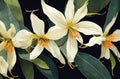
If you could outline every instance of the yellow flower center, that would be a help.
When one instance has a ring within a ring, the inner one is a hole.
[[[38,44],[44,47],[48,45],[50,41],[49,39],[48,39],[44,36],[38,39]]]
[[[3,43],[2,49],[3,48],[4,51],[5,49],[8,53],[12,53],[13,51],[13,44],[11,40],[9,39],[7,40]]]
[[[71,28],[69,30],[69,37],[74,38],[79,37],[79,31],[78,33],[75,29]]]
[[[114,35],[112,34],[107,36],[105,41],[102,42],[104,43],[102,43],[105,48],[111,48],[109,47],[113,46],[112,42],[114,39]]]

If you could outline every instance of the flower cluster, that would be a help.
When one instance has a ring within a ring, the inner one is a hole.
[[[93,22],[89,21],[79,21],[87,15],[88,11],[87,7],[88,1],[85,2],[81,8],[79,8],[75,13],[74,0],[68,0],[64,14],[59,11],[53,7],[50,6],[45,3],[44,0],[41,0],[41,3],[43,11],[48,17],[55,25],[49,28],[47,33],[44,32],[45,25],[43,21],[36,16],[33,12],[30,15],[30,16],[32,27],[34,33],[31,32],[25,29],[19,30],[16,34],[16,30],[14,25],[12,24],[10,24],[10,28],[7,32],[5,25],[1,20],[0,23],[0,51],[4,52],[2,53],[2,56],[0,53],[0,73],[5,76],[8,77],[7,73],[9,69],[10,74],[11,72],[11,70],[14,66],[16,62],[16,55],[14,47],[24,49],[26,49],[32,45],[33,40],[37,40],[36,45],[33,50],[29,53],[29,59],[32,60],[36,59],[42,52],[44,49],[45,48],[47,50],[56,58],[63,64],[66,64],[65,60],[58,46],[55,41],[60,39],[67,35],[68,37],[66,43],[66,49],[67,53],[66,58],[68,63],[70,63],[74,62],[75,57],[78,51],[78,43],[88,46],[90,46],[89,47],[94,45],[97,44],[101,45],[101,54],[100,58],[106,57],[104,58],[109,59],[110,57],[110,50],[108,49],[111,49],[118,58],[120,58],[120,54],[118,50],[112,42],[115,42],[120,41],[120,30],[118,29],[111,34],[109,36],[109,31],[115,22],[117,17],[117,15],[114,17],[113,18],[111,22],[107,25],[105,30],[103,34],[103,32],[101,27],[97,24]],[[93,35],[93,36],[86,45],[83,43],[84,41],[81,34],[79,33],[83,33],[85,35]],[[5,52],[2,51],[7,51],[7,57],[4,57],[3,54]]]

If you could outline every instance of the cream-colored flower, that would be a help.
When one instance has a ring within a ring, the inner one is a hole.
[[[13,40],[12,40],[16,32],[16,30],[13,24],[10,24],[10,26],[11,26],[9,30],[7,32],[5,25],[1,20],[0,22],[0,43],[1,41],[0,46],[0,53],[2,53],[2,49],[3,50],[7,51],[7,60],[3,59],[3,58],[1,55],[0,58],[1,59],[0,62],[1,62],[0,66],[1,68],[0,69],[0,73],[4,75],[5,76],[7,76],[7,71],[8,69],[11,74],[11,71],[14,66],[16,62],[16,55],[13,43]]]
[[[74,59],[77,53],[78,49],[77,41],[80,41],[78,42],[83,43],[83,40],[79,32],[84,33],[86,35],[90,35],[94,34],[101,35],[102,33],[102,31],[100,27],[96,24],[92,22],[88,21],[84,21],[78,22],[87,15],[87,7],[88,1],[85,2],[84,5],[75,12],[74,5],[74,0],[68,0],[68,2],[66,6],[65,13],[65,15],[56,9],[48,5],[43,1],[45,0],[41,0],[41,4],[42,4],[43,11],[55,25],[56,26],[51,27],[50,31],[52,36],[52,34],[57,35],[59,35],[57,36],[61,37],[65,36],[68,32],[68,38],[66,47],[67,51],[67,56],[68,62],[74,62]]]
[[[95,37],[95,36],[90,39],[89,43],[85,44],[88,46],[92,46],[96,44],[102,45],[101,46],[101,54],[100,58],[106,57],[104,58],[108,59],[110,58],[110,50],[112,50],[117,57],[120,58],[120,54],[118,50],[114,44],[111,42],[115,42],[120,41],[120,30],[119,29],[115,30],[112,34],[108,35],[109,32],[114,23],[115,23],[117,16],[116,16],[114,17],[113,17],[112,21],[107,25],[104,32],[101,36],[97,37]]]
[[[26,30],[25,29],[18,32],[15,37],[14,40],[16,40],[15,45],[17,47],[23,48],[24,49],[28,48],[31,44],[33,39],[37,39],[37,44],[30,54],[30,60],[32,60],[38,57],[42,52],[45,47],[55,58],[57,58],[61,63],[65,64],[65,61],[57,45],[53,40],[59,39],[60,37],[54,34],[49,34],[51,33],[49,29],[48,31],[45,35],[44,30],[44,22],[38,18],[35,14],[31,13],[30,17],[32,25],[33,30],[35,34],[32,33]]]

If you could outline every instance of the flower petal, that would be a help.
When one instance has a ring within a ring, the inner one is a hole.
[[[83,22],[78,22],[80,23],[76,24],[77,25],[73,28],[77,28],[75,29],[79,31],[80,32],[81,32],[86,35],[94,35],[92,34],[99,35],[103,35],[102,30],[100,26],[93,22],[87,21],[81,21]]]
[[[45,0],[41,0],[42,7],[43,11],[49,18],[53,23],[57,25],[63,26],[67,23],[66,22],[64,15],[62,14],[63,13],[54,8],[48,5],[43,1]]]
[[[114,36],[114,38],[113,42],[115,42],[120,41],[120,30],[118,29],[114,31],[112,35]]]
[[[8,38],[10,37],[7,32],[5,25],[1,20],[0,22],[0,33],[3,37]]]
[[[31,36],[34,35],[30,32],[26,30],[20,30],[15,36],[12,40],[13,43],[15,47],[21,48],[24,49],[28,48],[32,43],[32,39]]]
[[[83,44],[83,39],[81,35],[80,34],[79,32],[78,34],[79,36],[75,38],[77,39],[79,43]]]
[[[44,22],[38,18],[35,14],[31,13],[30,19],[31,19],[32,26],[34,33],[35,33],[39,36],[43,35],[44,33]]]
[[[46,37],[53,40],[57,40],[61,38],[67,34],[67,29],[56,26],[52,26],[54,27],[49,28],[48,32],[46,33]]]
[[[44,47],[56,58],[63,64],[65,64],[65,61],[57,45],[54,41],[51,41],[48,46]]]
[[[106,26],[104,33],[104,35],[107,35],[111,28],[115,22],[118,14],[115,15],[117,16],[114,16],[110,23]]]
[[[67,50],[67,56],[68,62],[71,62],[69,63],[74,62],[74,59],[78,51],[78,47],[77,40],[73,38],[68,37],[66,48]]]
[[[8,64],[1,55],[0,58],[0,73],[5,76],[7,77]]]
[[[117,48],[115,48],[117,47],[113,45],[113,46],[110,47],[110,48],[117,57],[120,58],[120,54]]]
[[[104,58],[109,59],[110,57],[110,50],[109,49],[104,47],[105,46],[101,46],[101,54],[100,58],[106,57]]]
[[[7,61],[9,66],[9,69],[10,73],[13,68],[16,62],[16,53],[14,47],[13,48],[13,52],[9,53],[8,51],[7,55],[8,53],[7,57]]]
[[[87,8],[88,0],[87,0],[82,7],[77,10],[73,19],[73,22],[77,23],[79,21],[84,17],[87,15],[87,10],[88,12]]]
[[[71,22],[74,16],[74,3],[73,5],[74,1],[75,0],[68,0],[68,2],[66,6],[65,15],[68,22],[70,21]]]
[[[8,34],[12,37],[11,38],[15,35],[16,31],[14,24],[10,24],[11,28],[8,30]]]
[[[37,44],[33,50],[30,54],[30,60],[33,60],[39,56],[42,52],[44,48],[45,47],[43,47],[38,44]]]
[[[101,45],[103,40],[104,42],[105,38],[101,36],[97,37],[93,36],[89,41],[86,45],[85,43],[86,46],[90,46],[90,47],[95,45],[96,44],[100,45],[100,43]]]

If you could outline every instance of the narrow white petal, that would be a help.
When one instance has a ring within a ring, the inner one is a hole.
[[[65,64],[65,61],[57,45],[54,41],[51,41],[48,46],[44,47],[56,58],[63,64]]]
[[[75,28],[80,32],[81,32],[86,35],[103,35],[102,30],[100,26],[93,22],[87,21],[82,21],[78,23],[74,28]]]
[[[80,35],[79,36],[75,38],[77,39],[79,43],[83,44],[83,39],[81,35],[80,34],[81,33],[77,33]]]
[[[32,33],[26,30],[20,30],[15,36],[12,40],[13,43],[15,47],[16,47],[20,48],[25,49],[30,46],[32,42],[31,35],[34,35]]]
[[[30,19],[31,19],[32,26],[34,33],[35,33],[39,36],[43,35],[44,33],[44,22],[38,18],[35,14],[31,13]]]
[[[13,68],[16,62],[16,53],[14,47],[13,48],[13,52],[9,53],[8,51],[7,55],[8,53],[7,57],[7,61],[9,66],[9,69],[10,73]]]
[[[117,57],[120,58],[120,54],[117,48],[115,48],[117,47],[113,45],[113,46],[110,47],[110,48]]]
[[[65,14],[67,21],[72,21],[72,20],[74,16],[74,3],[73,5],[74,1],[75,0],[68,0],[68,2],[66,6],[65,13]]]
[[[8,33],[11,37],[11,38],[15,35],[16,31],[14,24],[10,24],[11,27],[10,28],[8,31]]]
[[[63,13],[54,8],[48,5],[43,1],[45,0],[41,0],[42,7],[43,11],[49,18],[53,23],[57,25],[63,26],[67,23],[66,22],[64,15],[62,14]]]
[[[96,44],[101,45],[103,43],[101,42],[105,40],[105,38],[101,36],[97,37],[93,36],[89,41],[86,45],[85,43],[86,46],[90,46],[90,47],[95,45]]]
[[[101,47],[101,54],[100,58],[102,58],[105,57],[103,58],[109,59],[110,57],[110,50],[109,49],[102,46]]]
[[[53,40],[57,40],[61,38],[67,34],[67,29],[60,27],[56,26],[52,26],[54,27],[49,28],[48,33],[47,31],[46,37]]]
[[[7,38],[11,38],[10,37],[6,29],[5,25],[1,20],[0,23],[0,33],[3,37]]]
[[[73,21],[76,23],[81,20],[81,19],[87,15],[87,10],[88,12],[87,7],[88,1],[86,1],[83,6],[76,11]]]
[[[111,28],[115,22],[118,14],[115,15],[117,16],[114,16],[110,23],[106,26],[104,33],[104,35],[107,35],[109,32]]]
[[[33,60],[39,56],[42,52],[44,48],[45,47],[43,47],[38,44],[39,45],[36,45],[32,52],[30,54],[30,60]]]
[[[114,36],[114,38],[113,42],[115,42],[120,41],[120,30],[118,29],[114,31],[112,35]]]
[[[73,38],[68,37],[66,48],[67,50],[67,56],[68,62],[74,62],[74,59],[78,51],[78,47],[77,40]]]
[[[7,77],[8,65],[8,63],[6,62],[2,56],[0,56],[0,73],[5,76]]]

